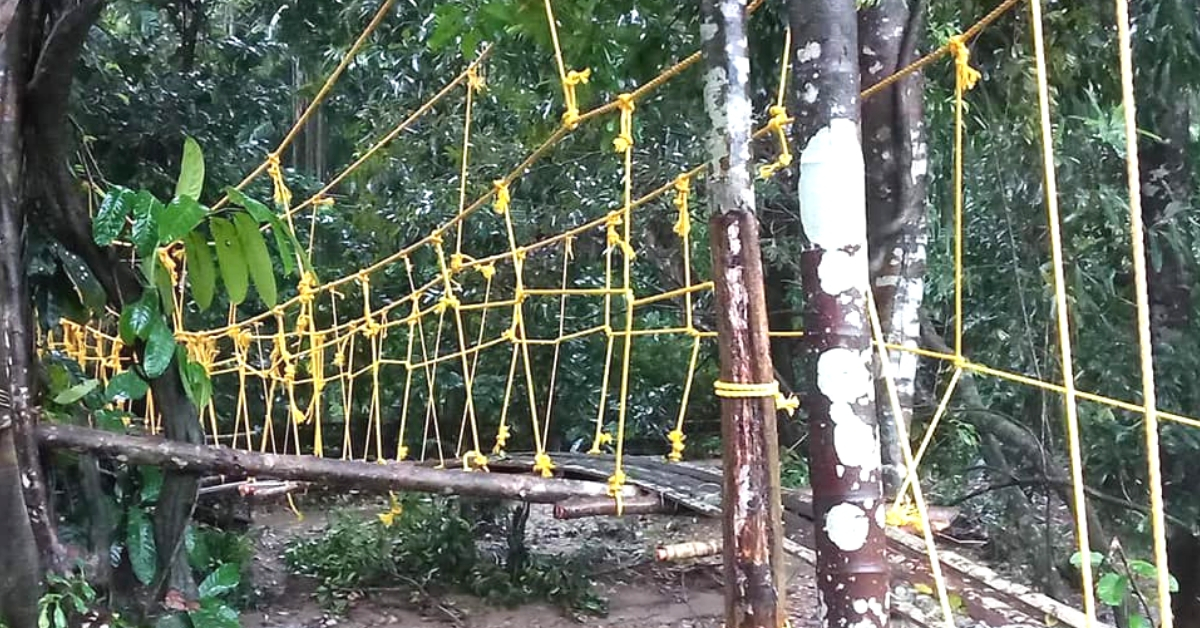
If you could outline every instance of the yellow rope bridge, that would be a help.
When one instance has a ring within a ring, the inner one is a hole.
[[[691,235],[696,181],[706,166],[690,168],[639,197],[634,196],[635,120],[640,102],[701,60],[695,52],[645,84],[588,110],[575,91],[592,77],[590,69],[571,69],[563,55],[550,0],[544,0],[564,103],[560,126],[511,170],[485,182],[469,180],[472,116],[490,48],[311,197],[294,205],[279,158],[393,4],[387,0],[277,149],[237,187],[267,173],[290,226],[305,211],[314,230],[318,211],[331,206],[331,191],[452,93],[464,95],[457,215],[418,240],[350,275],[322,281],[309,269],[302,272],[294,298],[240,321],[231,310],[227,325],[215,329],[186,330],[180,289],[175,336],[214,379],[236,378],[237,399],[232,409],[210,403],[202,412],[210,440],[245,449],[322,455],[333,438],[345,459],[358,451],[373,461],[425,459],[466,470],[486,470],[490,459],[503,455],[516,428],[526,429],[536,453],[532,471],[550,478],[555,468],[549,445],[563,346],[601,337],[605,356],[590,452],[615,452],[609,491],[616,497],[627,479],[622,464],[631,382],[631,357],[639,337],[672,335],[690,338],[690,356],[675,424],[665,436],[670,460],[683,459],[686,418],[702,346],[716,335],[696,327],[696,298],[713,289],[693,269]],[[1157,419],[1200,427],[1198,419],[1155,410],[1146,320],[1140,320],[1146,406],[1073,388],[1067,321],[1060,319],[1065,385],[972,362],[962,346],[963,98],[981,76],[969,64],[968,44],[979,32],[1021,2],[1006,0],[978,23],[933,52],[863,93],[868,98],[910,73],[949,55],[956,65],[954,193],[956,320],[953,354],[884,345],[872,302],[870,315],[895,417],[901,416],[886,353],[907,350],[950,363],[954,369],[943,398],[915,454],[901,425],[904,456],[910,470],[902,495],[912,494],[918,518],[925,521],[925,503],[915,471],[964,371],[1064,394],[1065,403],[1082,553],[1088,555],[1075,401],[1082,399],[1146,415],[1159,575],[1166,576],[1157,454]],[[611,146],[623,173],[620,204],[572,228],[535,241],[520,241],[513,210],[523,204],[520,185],[525,172],[580,126],[615,115],[618,129]],[[633,269],[638,252],[635,221],[651,212],[674,211],[684,286],[646,295],[635,285]],[[82,326],[66,321],[43,344],[74,359],[103,382],[122,369],[121,343],[110,320]],[[1031,0],[1040,92],[1057,312],[1066,312],[1059,223],[1054,193],[1039,0]],[[786,130],[790,120],[784,106],[789,32],[775,100],[755,136],[778,138],[778,158],[759,169],[765,179],[792,163]],[[454,367],[465,395],[455,447],[450,452],[438,403],[439,366]],[[481,355],[499,354],[509,361],[500,408],[480,408],[476,393]],[[571,280],[579,238],[602,234],[603,285],[587,285]],[[790,415],[799,402],[780,393],[778,383],[741,384],[715,382],[717,397],[772,397]],[[464,231],[480,224],[502,233],[504,252],[474,257],[464,244]],[[678,326],[639,328],[637,311],[666,300],[682,305]],[[1140,312],[1146,308],[1140,213],[1131,205]],[[526,267],[532,256],[554,260],[560,280],[554,285],[532,284]],[[546,331],[529,324],[529,311],[539,301],[558,310],[556,325]],[[384,273],[409,285],[407,295],[382,299],[375,288]],[[566,320],[567,302],[595,303],[594,321]],[[1084,561],[1085,611],[1095,621],[1091,571]],[[1129,79],[1127,17],[1120,18],[1123,77]],[[404,383],[398,405],[380,396],[383,381]],[[177,251],[166,251],[163,260],[178,280],[186,270]],[[947,623],[951,611],[936,559],[932,563]],[[151,434],[160,427],[150,398],[143,421]],[[551,350],[550,369],[536,367],[532,351]],[[361,312],[338,305],[352,293],[362,301]],[[398,437],[385,441],[385,423],[398,423]],[[369,399],[364,417],[355,408],[364,388]],[[937,554],[927,524],[924,532],[931,559]],[[327,305],[331,320],[318,323],[320,304]],[[520,399],[529,416],[509,415]],[[772,335],[796,337],[802,332],[776,329]],[[1125,115],[1132,116],[1132,93],[1126,93]],[[486,192],[472,199],[467,192],[482,185]],[[367,427],[355,443],[354,424]],[[328,417],[328,407],[340,408],[341,416]],[[1131,166],[1131,185],[1137,184],[1136,167]],[[615,426],[607,421],[615,402]]]

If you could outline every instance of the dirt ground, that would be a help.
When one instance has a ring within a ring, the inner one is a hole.
[[[490,606],[471,596],[454,595],[415,601],[411,591],[400,588],[369,592],[365,598],[354,601],[345,615],[326,612],[315,602],[313,581],[289,574],[281,558],[289,540],[321,534],[331,509],[360,511],[366,517],[382,510],[383,502],[373,504],[371,499],[358,500],[353,506],[309,504],[296,500],[304,519],[277,505],[255,507],[252,536],[255,540],[254,584],[260,599],[259,608],[242,611],[242,625],[248,628],[350,628],[384,626],[454,626],[458,628],[561,628],[580,626],[638,628],[717,628],[723,624],[722,580],[719,558],[690,560],[677,563],[658,563],[653,560],[655,546],[661,543],[716,539],[720,536],[720,520],[686,516],[607,517],[568,521],[555,520],[551,506],[533,506],[526,529],[530,552],[558,554],[588,544],[602,544],[613,551],[593,571],[598,591],[608,600],[607,617],[569,617],[557,608],[537,603],[510,609]],[[789,564],[789,606],[793,627],[816,626],[816,597],[812,567],[798,560]]]

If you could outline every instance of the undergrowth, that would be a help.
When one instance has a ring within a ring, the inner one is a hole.
[[[453,592],[470,593],[494,604],[509,606],[538,601],[555,604],[572,613],[599,615],[607,611],[606,602],[596,592],[588,574],[589,560],[586,553],[569,557],[529,555],[525,550],[491,554],[478,546],[477,526],[464,516],[458,500],[405,495],[394,515],[367,519],[349,515],[336,515],[320,537],[293,541],[285,550],[285,561],[292,572],[318,579],[318,602],[335,611],[344,611],[350,600],[380,588],[407,587],[415,596]]]

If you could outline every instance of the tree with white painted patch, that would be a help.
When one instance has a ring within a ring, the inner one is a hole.
[[[858,122],[859,101],[858,44],[855,1],[851,0],[822,0],[818,2],[791,1],[790,20],[794,38],[792,87],[796,121],[793,134],[800,156],[798,195],[805,247],[801,256],[802,282],[805,294],[806,366],[803,377],[804,403],[809,418],[809,453],[817,552],[817,576],[824,626],[884,626],[887,622],[889,582],[886,558],[879,443],[876,425],[871,345],[865,305],[870,284],[864,164]]]

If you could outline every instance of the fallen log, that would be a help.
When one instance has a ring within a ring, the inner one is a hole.
[[[711,556],[721,553],[723,549],[723,542],[719,539],[709,541],[698,541],[659,546],[656,550],[656,559],[661,562],[687,559]]]
[[[160,467],[171,470],[262,477],[367,488],[521,500],[536,503],[553,503],[573,497],[606,497],[607,485],[603,483],[560,479],[545,479],[538,476],[428,469],[410,462],[389,463],[385,464],[325,459],[307,456],[264,454],[216,446],[192,445],[155,437],[129,436],[83,427],[59,424],[40,424],[37,428],[38,439],[45,447],[97,454],[128,463]],[[625,499],[637,496],[637,487],[625,486],[622,493]]]
[[[565,520],[599,516],[617,516],[617,505],[615,500],[607,497],[601,498],[575,498],[556,503],[554,510],[555,519]],[[654,514],[671,513],[674,509],[657,496],[645,495],[640,495],[622,500],[622,515]]]

